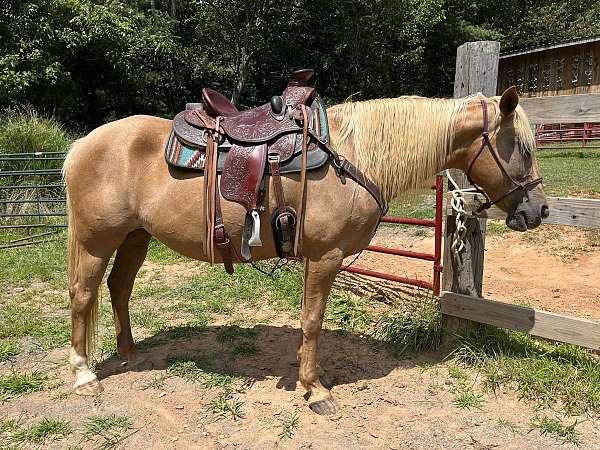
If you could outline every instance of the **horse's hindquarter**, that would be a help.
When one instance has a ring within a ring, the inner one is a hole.
[[[187,256],[202,260],[206,259],[203,249],[204,230],[203,201],[203,178],[200,172],[174,169],[168,166],[164,158],[164,149],[171,127],[171,121],[149,116],[133,116],[100,127],[78,142],[69,158],[67,175],[70,203],[79,228],[90,238],[100,233],[122,236],[137,228],[144,228],[166,245]],[[308,173],[302,252],[305,256],[317,259],[331,249],[339,248],[345,256],[359,251],[366,246],[379,215],[376,203],[366,191],[349,178],[343,183],[329,164],[325,167]],[[267,195],[269,201],[261,215],[261,236],[264,246],[252,248],[254,259],[264,259],[276,256],[270,222],[276,207],[275,199],[267,182]],[[222,205],[224,222],[235,252],[239,253],[245,210],[241,205],[223,200]],[[282,176],[286,203],[298,210],[300,197],[299,174]]]

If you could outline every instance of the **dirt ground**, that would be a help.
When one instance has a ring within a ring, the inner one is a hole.
[[[534,406],[518,399],[513,390],[483,395],[486,402],[482,409],[458,409],[453,403],[448,365],[441,353],[420,355],[415,359],[397,359],[375,345],[370,338],[353,333],[324,330],[321,341],[321,363],[334,386],[332,391],[340,406],[340,414],[330,417],[317,416],[308,409],[297,376],[296,350],[299,336],[297,321],[289,317],[262,312],[266,322],[255,325],[257,353],[230,359],[216,336],[231,325],[227,316],[221,316],[203,331],[168,339],[160,333],[144,336],[142,343],[151,348],[144,351],[145,361],[134,367],[123,365],[114,357],[102,362],[98,373],[106,391],[96,397],[79,397],[71,394],[72,377],[66,368],[67,347],[47,353],[39,351],[18,358],[13,367],[0,362],[0,372],[5,373],[12,367],[22,370],[51,370],[55,389],[23,396],[0,405],[1,416],[20,417],[26,421],[49,416],[69,419],[76,429],[90,415],[126,415],[134,421],[118,448],[137,449],[264,449],[268,448],[319,449],[466,449],[542,449],[575,447],[530,429],[530,420],[537,414]],[[523,236],[512,234],[487,237],[484,295],[501,300],[524,301],[547,310],[600,320],[600,248],[585,245],[585,236],[571,233],[560,243],[553,240],[546,245],[536,245]],[[242,403],[242,418],[216,418],[208,407],[220,391],[172,376],[153,387],[147,386],[165,374],[168,359],[180,355],[208,355],[216,356],[218,370],[225,374],[244,372],[252,381],[248,388],[234,394]],[[365,253],[356,264],[370,266],[399,274],[429,276],[429,264]],[[383,228],[375,239],[377,243],[424,251],[432,251],[433,239]],[[582,417],[578,426],[582,448],[600,449],[600,434],[597,420]],[[101,442],[74,436],[48,444],[50,449],[77,445],[83,448],[98,448]],[[295,414],[299,420],[291,438],[281,437],[283,427]],[[156,264],[146,264],[144,276],[159,275],[166,269]],[[191,271],[189,263],[182,263],[167,270]]]

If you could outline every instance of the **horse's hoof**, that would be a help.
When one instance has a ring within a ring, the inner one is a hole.
[[[336,402],[332,398],[328,399],[319,400],[309,404],[310,409],[314,412],[320,415],[332,415],[338,413],[339,409]]]
[[[330,382],[325,376],[321,376],[319,379],[320,381],[322,386],[326,389],[330,391],[333,387],[333,383]]]
[[[74,391],[77,395],[88,396],[95,396],[103,391],[103,387],[100,382],[96,379],[95,379],[80,385],[74,385]]]

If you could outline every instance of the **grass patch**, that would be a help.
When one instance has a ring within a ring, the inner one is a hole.
[[[482,395],[476,393],[471,389],[465,389],[458,392],[453,400],[453,404],[457,407],[463,409],[480,409],[484,406],[485,402]]]
[[[459,343],[453,354],[459,361],[477,369],[482,376],[484,387],[494,393],[500,385],[507,384],[515,386],[520,397],[537,403],[541,407],[557,407],[562,409],[568,414],[600,414],[600,366],[597,359],[589,352],[577,346],[542,341],[520,332],[509,331],[483,325],[473,327],[467,335],[460,338]]]
[[[172,358],[166,370],[168,375],[173,376],[177,376],[189,382],[197,382],[208,388],[217,387],[230,389],[245,390],[250,383],[248,378],[239,374],[219,373],[212,370],[213,365],[211,360],[188,357]]]
[[[0,154],[16,153],[51,152],[64,152],[68,149],[75,137],[65,129],[59,121],[51,117],[40,116],[31,106],[26,108],[7,110],[0,118]],[[56,161],[54,167],[60,168],[60,161]],[[17,168],[21,170],[22,164]]]
[[[451,380],[451,391],[454,395],[453,404],[457,407],[463,409],[482,409],[485,403],[482,395],[477,393],[473,389],[473,385],[470,381],[468,374],[463,369],[456,365],[452,365],[448,369]]]
[[[581,444],[578,432],[575,429],[577,421],[570,425],[566,425],[556,418],[550,418],[546,416],[537,416],[532,419],[530,424],[532,430],[535,429],[539,430],[542,435],[549,435],[563,443],[571,443],[577,445]]]
[[[9,338],[5,339],[0,339],[0,362],[11,358],[19,354],[20,348],[16,340],[14,339]]]
[[[426,297],[419,310],[415,314],[410,316],[402,315],[393,315],[383,314],[376,325],[373,334],[374,337],[383,341],[396,357],[403,357],[419,352],[436,350],[439,346],[441,341],[442,331],[442,326],[441,313],[438,306],[433,297]]]
[[[404,193],[390,202],[388,216],[394,216],[410,218],[429,219],[435,217],[435,196],[432,190],[428,189],[420,189]],[[427,230],[408,225],[401,225],[382,224],[382,226],[393,226],[399,228],[404,228],[409,229],[417,234],[421,234],[420,232],[427,234]]]
[[[49,440],[53,440],[65,437],[71,433],[71,427],[68,421],[54,418],[44,418],[38,423],[18,429],[11,435],[10,440],[15,443],[22,443],[43,444]]]
[[[298,411],[294,411],[293,413],[286,418],[282,420],[282,431],[278,434],[279,440],[291,439],[294,434],[299,422],[299,416]]]
[[[499,236],[512,232],[512,230],[505,225],[504,221],[496,220],[488,220],[487,225],[486,232],[488,235]]]
[[[265,298],[269,300],[270,304],[278,309],[293,310],[298,311],[302,294],[302,271],[296,266],[284,267],[271,277],[262,275],[249,265],[238,265],[233,275],[227,275],[221,267],[213,266],[206,266],[206,272],[189,278],[186,282],[170,291],[167,295],[179,302],[179,308],[195,314],[220,313],[229,313],[235,305],[242,303],[256,305],[258,301]]]
[[[156,375],[153,379],[147,382],[142,384],[140,387],[141,390],[155,389],[156,390],[162,390],[164,387],[166,376],[162,375]]]
[[[2,418],[4,419],[0,419],[0,433],[5,433],[12,432],[18,429],[20,425],[20,420],[9,418],[8,419]]]
[[[238,398],[234,398],[230,390],[226,390],[222,392],[210,403],[209,408],[211,412],[215,415],[217,420],[224,418],[230,417],[234,419],[239,419],[244,418],[243,409],[244,402]]]
[[[17,395],[22,395],[40,391],[46,387],[46,383],[48,379],[47,375],[39,371],[27,372],[16,372],[16,371],[9,374],[0,376],[0,397],[7,399]]]
[[[598,166],[600,163],[600,152],[580,151],[575,152],[537,152],[536,154],[540,170],[544,178],[545,191],[548,196],[574,196],[597,197],[600,193],[600,177],[598,177]]]
[[[252,328],[246,328],[235,325],[232,325],[221,328],[218,332],[216,337],[218,341],[222,343],[229,342],[233,342],[239,339],[253,339],[257,337],[258,331]]]
[[[70,326],[68,318],[65,312],[64,317],[49,317],[45,316],[40,306],[18,305],[11,304],[3,306],[0,310],[0,339],[13,338],[17,338],[28,336],[35,338],[41,347],[47,349],[59,347],[67,343],[70,338]]]
[[[67,285],[67,263],[66,240],[66,232],[57,234],[57,241],[0,251],[0,277],[1,283],[15,286],[29,286],[33,280],[48,282],[55,288],[66,289]]]
[[[95,449],[106,450],[114,448],[126,438],[125,432],[133,428],[133,422],[129,417],[125,416],[109,415],[111,416],[93,416],[88,418],[84,425],[84,437],[89,440],[96,440],[101,443]]]
[[[173,264],[181,261],[186,259],[185,257],[179,254],[166,246],[159,241],[154,238],[150,241],[147,255],[147,259],[153,262],[165,264]]]
[[[247,356],[256,354],[258,352],[258,348],[256,347],[255,343],[246,341],[239,343],[232,348],[231,352],[231,356],[235,358],[237,356]]]
[[[158,312],[146,308],[139,311],[134,311],[131,315],[131,320],[133,325],[140,326],[155,333],[164,330],[166,327],[166,322],[162,319],[158,317]]]
[[[114,334],[106,334],[101,337],[99,346],[98,347],[103,357],[109,357],[117,353],[117,345],[116,338]]]
[[[520,429],[518,425],[510,420],[500,418],[498,419],[497,420],[497,425],[498,427],[506,429],[510,431],[514,434],[518,434],[520,433]]]
[[[337,325],[344,330],[348,331],[363,330],[370,321],[371,316],[364,306],[365,299],[357,299],[345,293],[340,294],[333,294],[330,299],[327,305],[326,316],[326,320]]]

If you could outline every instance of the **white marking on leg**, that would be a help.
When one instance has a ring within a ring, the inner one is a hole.
[[[97,385],[98,393],[100,390],[97,376],[88,368],[87,357],[83,356],[77,354],[74,348],[71,348],[69,360],[72,373],[77,377],[73,387],[77,393],[78,388],[85,385],[91,385],[89,386]]]

